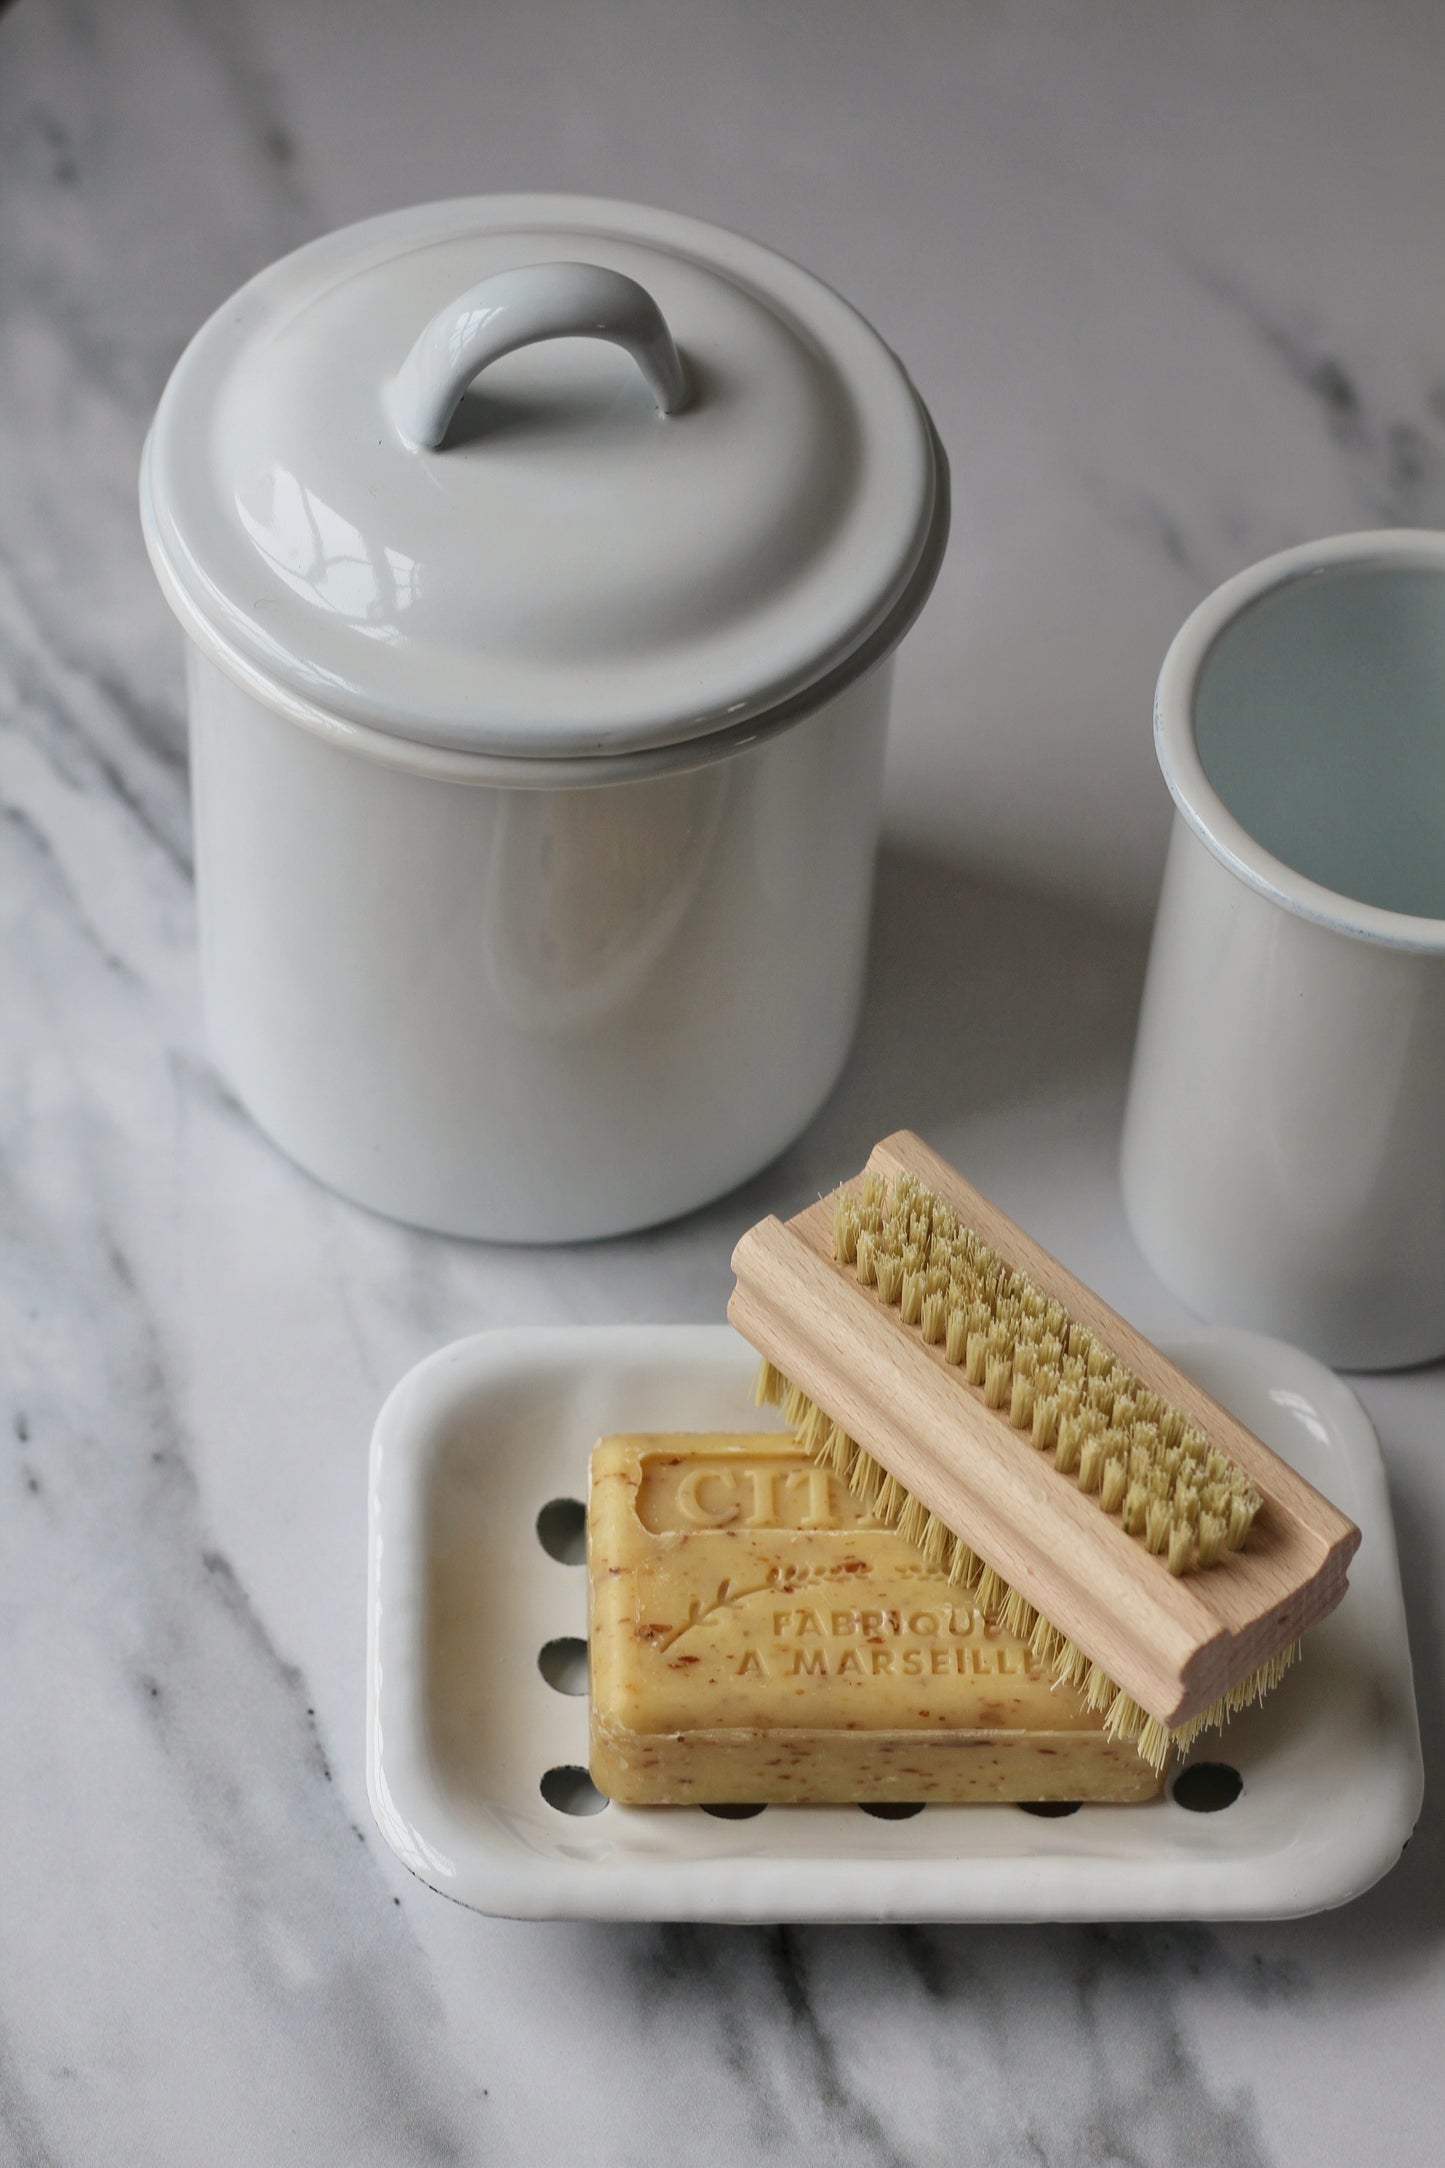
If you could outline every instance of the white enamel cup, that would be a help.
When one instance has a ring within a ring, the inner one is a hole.
[[[1402,530],[1348,535],[1277,555],[1225,584],[1187,620],[1165,659],[1155,703],[1155,746],[1176,810],[1135,1049],[1121,1155],[1125,1206],[1138,1243],[1164,1282],[1201,1315],[1293,1340],[1342,1368],[1393,1368],[1445,1354],[1445,536]]]
[[[546,1242],[616,1234],[695,1207],[757,1171],[803,1128],[838,1077],[857,1020],[866,948],[893,651],[933,585],[948,526],[947,465],[907,374],[871,326],[805,271],[740,236],[640,205],[532,195],[422,205],[325,236],[259,274],[200,330],[171,376],[146,448],[141,487],[143,530],[163,590],[187,633],[202,983],[217,1063],[256,1121],[300,1164],[344,1194],[393,1217],[461,1235]]]

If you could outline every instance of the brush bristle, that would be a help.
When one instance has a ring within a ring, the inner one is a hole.
[[[1052,1462],[1176,1575],[1213,1567],[1244,1544],[1262,1501],[1247,1477],[1192,1426],[1184,1412],[1144,1386],[1090,1330],[999,1257],[938,1198],[905,1172],[890,1183],[870,1172],[857,1193],[841,1188],[833,1199],[834,1257],[922,1334],[1012,1426],[1027,1433]]]
[[[790,1424],[818,1460],[839,1475],[856,1498],[870,1498],[873,1519],[905,1536],[950,1582],[972,1593],[980,1608],[1025,1642],[1054,1682],[1082,1690],[1089,1708],[1102,1714],[1109,1738],[1130,1742],[1153,1769],[1160,1770],[1172,1749],[1183,1752],[1201,1732],[1216,1727],[1275,1687],[1300,1652],[1298,1643],[1279,1653],[1200,1714],[1175,1727],[1165,1727],[1145,1711],[1073,1642],[1042,1617],[1032,1604],[939,1519],[769,1363],[764,1363],[758,1377],[757,1402],[783,1406]]]

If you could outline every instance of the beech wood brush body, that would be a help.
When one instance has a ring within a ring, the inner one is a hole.
[[[778,1401],[809,1450],[845,1476],[857,1495],[1024,1639],[1056,1676],[1081,1684],[1115,1736],[1130,1738],[1152,1764],[1274,1685],[1295,1654],[1300,1635],[1338,1603],[1360,1532],[1334,1507],[914,1136],[902,1132],[876,1147],[862,1176],[784,1225],[772,1217],[746,1233],[736,1248],[729,1319],[765,1358],[759,1397]]]

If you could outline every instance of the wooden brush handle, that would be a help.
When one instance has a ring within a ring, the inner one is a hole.
[[[1162,1724],[1183,1723],[1295,1640],[1339,1601],[1360,1532],[1316,1491],[914,1136],[901,1132],[875,1149],[868,1168],[892,1180],[905,1171],[943,1200],[1011,1266],[1024,1272],[1160,1396],[1180,1409],[1251,1478],[1265,1501],[1245,1548],[1209,1571],[1177,1578],[983,1399],[941,1352],[834,1260],[831,1204],[825,1200],[784,1225],[772,1218],[744,1235],[733,1258],[737,1284],[728,1312],[739,1331]]]

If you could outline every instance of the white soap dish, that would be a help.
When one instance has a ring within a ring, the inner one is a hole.
[[[1355,1520],[1364,1534],[1347,1596],[1274,1696],[1195,1748],[1163,1797],[1147,1805],[1040,1811],[1008,1806],[930,1806],[905,1817],[848,1807],[627,1809],[601,1800],[588,1781],[582,1504],[590,1446],[608,1431],[775,1428],[750,1406],[755,1355],[727,1326],[523,1328],[461,1340],[418,1365],[393,1391],[378,1420],[371,1457],[367,1769],[371,1802],[381,1829],[403,1862],[436,1890],[487,1913],[520,1917],[728,1921],[947,1921],[1287,1917],[1338,1905],[1371,1886],[1397,1859],[1420,1811],[1424,1777],[1394,1536],[1378,1442],[1354,1394],[1315,1359],[1245,1332],[1200,1329],[1164,1342],[1166,1352]]]

